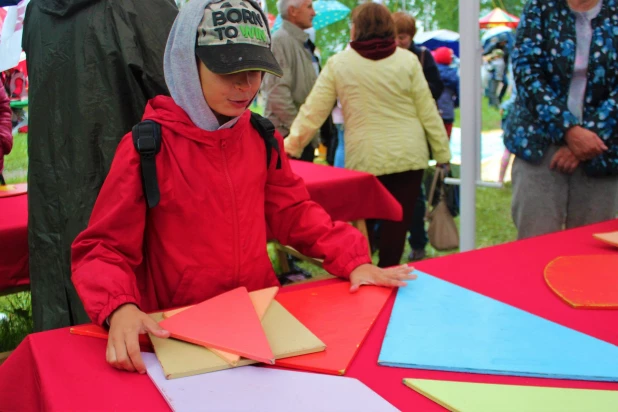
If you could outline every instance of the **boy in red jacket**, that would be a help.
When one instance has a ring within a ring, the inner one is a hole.
[[[156,207],[147,210],[141,179],[140,160],[129,133],[120,142],[109,174],[98,197],[88,228],[77,237],[72,246],[73,282],[91,319],[98,324],[110,324],[106,358],[116,368],[145,373],[145,368],[139,353],[138,334],[149,332],[161,337],[170,336],[144,312],[197,303],[239,286],[253,290],[279,285],[266,250],[267,228],[281,243],[291,245],[307,255],[323,259],[326,271],[351,281],[351,291],[356,291],[362,283],[396,287],[415,277],[407,266],[383,269],[372,266],[366,240],[354,227],[342,222],[333,222],[324,210],[310,199],[302,180],[292,173],[279,133],[275,137],[281,150],[281,168],[276,167],[279,155],[273,150],[270,165],[266,166],[266,144],[251,124],[249,106],[259,89],[264,71],[281,77],[282,71],[270,50],[270,36],[265,15],[252,0],[191,0],[181,10],[170,33],[165,54],[165,76],[172,98],[160,96],[149,102],[143,117],[161,124],[162,135],[161,150],[155,157],[160,200]]]

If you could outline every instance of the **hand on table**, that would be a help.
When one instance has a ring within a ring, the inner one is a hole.
[[[550,169],[556,169],[560,172],[567,174],[571,174],[575,171],[578,166],[580,162],[568,146],[563,146],[556,152],[552,158],[550,165]]]
[[[567,131],[565,135],[565,140],[569,148],[575,156],[581,161],[589,160],[601,154],[608,149],[602,140],[598,135],[580,126],[574,126]]]
[[[138,334],[150,333],[161,338],[167,338],[170,336],[169,332],[164,330],[150,317],[133,304],[125,304],[116,309],[110,317],[110,327],[106,355],[107,362],[115,368],[132,372],[137,371],[142,374],[146,372],[146,368],[140,354],[140,348]]]
[[[351,293],[357,292],[361,285],[372,285],[388,287],[403,287],[408,284],[404,281],[417,279],[417,276],[413,274],[414,268],[407,265],[403,265],[384,269],[370,264],[363,264],[354,269],[350,275],[350,281],[351,285],[350,290]]]

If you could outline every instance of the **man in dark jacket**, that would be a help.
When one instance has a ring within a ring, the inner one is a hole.
[[[172,0],[31,0],[27,8],[22,47],[26,51],[30,84],[29,95],[30,120],[28,141],[29,167],[28,177],[30,273],[35,331],[41,331],[90,321],[71,283],[70,246],[74,239],[86,226],[99,190],[107,174],[119,140],[141,119],[147,100],[159,94],[168,94],[163,75],[163,54],[169,31],[177,13],[177,7]]]

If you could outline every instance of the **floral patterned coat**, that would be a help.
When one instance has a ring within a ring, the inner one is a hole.
[[[583,163],[584,171],[591,176],[618,175],[618,0],[604,0],[599,14],[592,22],[593,29],[582,123],[569,111],[567,105],[569,88],[574,68],[576,45],[575,17],[565,0],[529,0],[524,9],[517,33],[516,47],[512,56],[517,92],[517,99],[505,122],[504,142],[507,148],[518,157],[535,164],[540,163],[549,145],[565,145],[564,135],[569,128],[579,125],[596,133],[609,148],[605,153]]]

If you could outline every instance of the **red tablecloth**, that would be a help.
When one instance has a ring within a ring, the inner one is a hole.
[[[147,376],[115,371],[105,363],[105,341],[97,339],[70,335],[67,328],[29,336],[0,368],[0,405],[8,410],[82,410],[86,409],[109,410],[168,410],[165,402]],[[618,220],[573,230],[461,254],[425,261],[416,265],[421,270],[614,344],[618,344],[617,312],[609,310],[584,310],[572,309],[555,296],[544,283],[543,272],[545,265],[556,257],[568,255],[617,253],[615,249],[594,240],[591,235],[596,232],[618,230]],[[348,371],[347,376],[358,378],[402,411],[421,411],[444,410],[436,404],[401,384],[403,377],[530,385],[618,390],[618,384],[607,383],[470,374],[383,367],[377,365],[378,356],[394,300],[393,296],[378,319]],[[414,349],[414,342],[409,342],[410,348]]]
[[[375,176],[367,173],[294,160],[291,160],[291,169],[304,180],[312,200],[321,205],[330,215],[334,220],[349,221],[374,218],[399,221],[402,217],[402,209],[400,204],[386,189]]]
[[[400,220],[402,212],[400,204],[382,185],[375,176],[365,173],[299,161],[291,161],[292,168],[296,174],[303,178],[312,199],[323,207],[334,220],[350,221],[373,218],[393,220]],[[0,291],[13,287],[29,284],[27,232],[27,195],[0,198]]]
[[[27,228],[27,194],[10,197],[0,198],[0,291],[15,287],[29,284],[28,259]]]

